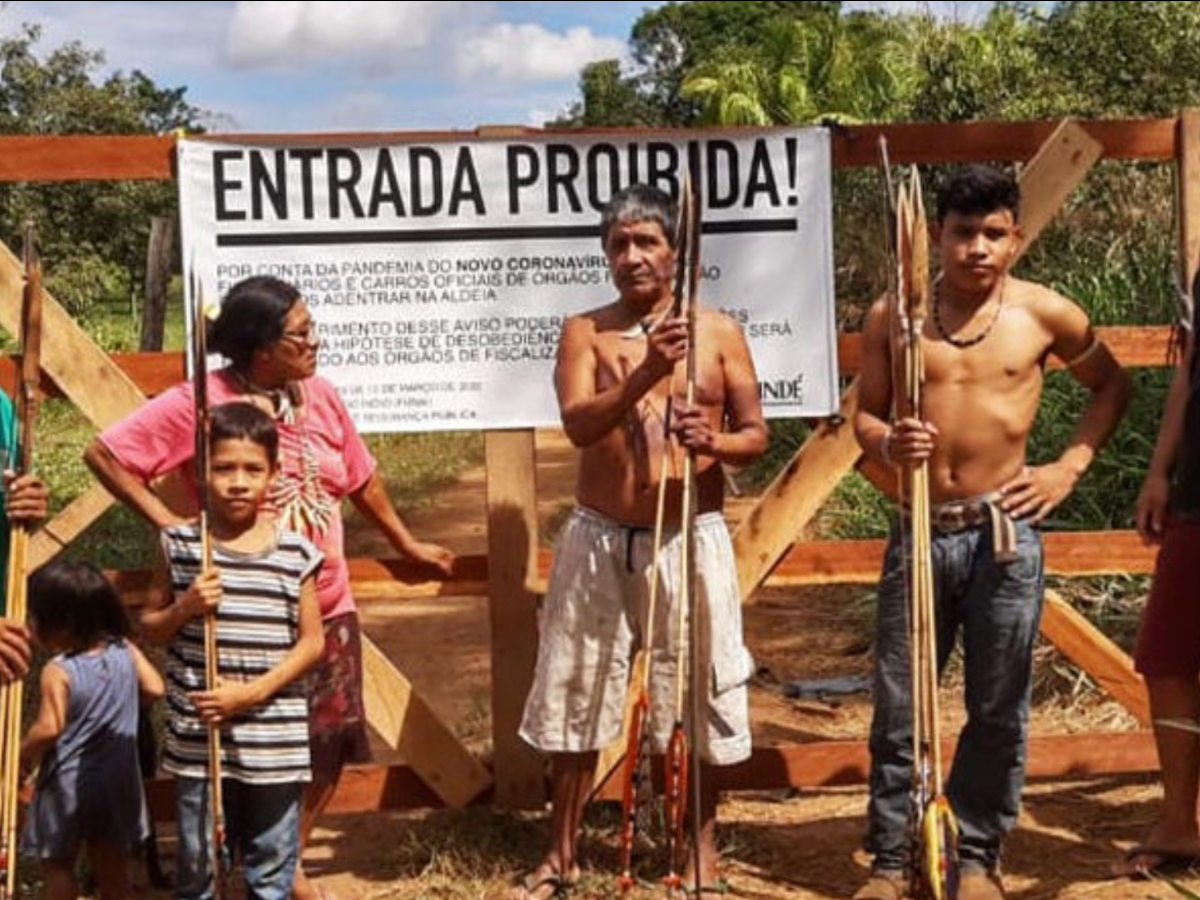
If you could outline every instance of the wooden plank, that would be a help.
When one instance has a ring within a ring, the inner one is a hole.
[[[492,714],[496,803],[507,808],[539,808],[545,801],[545,761],[519,737],[518,730],[536,662],[538,596],[533,587],[537,575],[538,551],[535,438],[533,429],[494,431],[485,433],[485,456],[487,479],[488,583],[492,662]]]
[[[1171,330],[1167,326],[1107,326],[1096,329],[1122,365],[1128,367],[1164,367]],[[152,397],[180,382],[185,374],[183,353],[173,352],[112,353],[109,358],[145,396]],[[849,376],[857,374],[861,360],[861,335],[856,332],[843,332],[838,335],[838,357],[840,375]],[[17,369],[14,356],[0,356],[0,388],[10,392],[15,384]],[[44,371],[40,389],[44,396],[61,398],[63,394]],[[1050,369],[1061,368],[1059,360],[1050,360]]]
[[[94,425],[101,428],[113,423],[141,404],[145,398],[138,389],[72,319],[65,309],[47,291],[44,295],[44,330],[41,366],[61,390]],[[0,324],[13,335],[18,331],[23,274],[21,263],[6,246],[0,244]]]
[[[355,598],[361,602],[421,599],[432,597],[485,596],[488,592],[488,559],[486,555],[460,556],[451,579],[427,581],[427,571],[405,561],[351,558],[349,564]],[[793,544],[764,582],[769,587],[783,587],[829,584],[872,584],[878,579],[885,542],[881,540],[804,541]],[[1052,532],[1043,534],[1048,574],[1063,576],[1081,576],[1115,574],[1152,574],[1157,550],[1143,546],[1135,531],[1113,531],[1109,532]],[[151,578],[149,570],[115,570],[107,573],[131,605],[139,605]],[[532,587],[535,594],[543,593],[552,558],[551,550],[539,549]]]
[[[837,419],[824,422],[810,434],[800,449],[779,474],[739,525],[732,537],[738,569],[739,591],[744,603],[751,603],[757,588],[862,453],[854,436],[852,422],[857,406],[857,385],[853,382],[843,395]]]
[[[1121,366],[1130,367],[1160,368],[1165,366],[1171,333],[1170,327],[1109,327],[1096,328],[1097,335],[1107,344]],[[1051,362],[1050,369],[1062,368],[1061,362],[1055,358]]]
[[[1182,111],[1178,125],[1178,156],[1176,162],[1178,175],[1180,242],[1179,256],[1181,287],[1190,291],[1197,269],[1200,265],[1200,110],[1192,108]]]
[[[869,751],[865,741],[836,741],[776,747],[755,747],[751,759],[741,764],[714,770],[719,788],[725,791],[754,791],[865,785],[869,770]],[[1036,736],[1029,738],[1028,778],[1054,780],[1159,771],[1152,733],[1139,731]],[[333,815],[407,809],[436,808],[442,803],[405,765],[348,766],[342,777],[327,811]],[[175,815],[173,778],[147,781],[147,797],[156,821],[172,821]],[[610,779],[597,799],[618,801],[617,779]],[[944,753],[953,754],[954,742],[945,742]],[[475,800],[479,803],[488,802],[486,793]]]
[[[718,784],[722,790],[749,790],[766,783],[803,788],[865,783],[869,772],[869,751],[865,742],[825,742],[759,750],[745,764],[716,770]],[[1158,762],[1152,734],[1145,732],[1112,732],[1100,734],[1034,736],[1029,739],[1027,774],[1028,778],[1056,778],[1158,771]],[[956,742],[945,741],[943,758],[952,759]]]
[[[1022,234],[1022,250],[1032,244],[1103,153],[1104,147],[1075,122],[1066,119],[1055,129],[1023,171],[1021,176],[1022,206],[1020,219]]]
[[[152,397],[180,383],[186,376],[185,356],[181,351],[162,352],[113,353],[109,357],[147,397]]]
[[[53,518],[45,523],[31,538],[29,548],[29,563],[31,570],[42,566],[73,541],[109,508],[115,501],[105,488],[95,482]]]
[[[350,576],[355,585],[354,592],[356,602],[365,602],[393,600],[400,596],[410,599],[444,596],[484,596],[488,594],[488,558],[484,555],[459,557],[449,579],[430,579],[428,567],[397,559],[353,558],[350,562]]]
[[[1034,122],[906,123],[839,127],[831,133],[834,167],[860,167],[876,165],[878,135],[886,134],[893,164],[1026,160],[1033,156],[1057,125],[1055,121]],[[0,181],[128,180],[164,180],[174,178],[174,136],[0,136]],[[1176,156],[1176,119],[1082,121],[1083,128],[1104,146],[1106,159],[1169,160]],[[362,134],[205,135],[202,139],[235,143],[268,143],[300,146],[327,143],[446,141],[544,135],[536,129],[519,128],[497,135],[494,128],[475,131],[422,131]],[[647,129],[607,129],[569,132],[572,136],[601,135],[646,135]]]
[[[5,136],[0,139],[0,182],[28,181],[162,180],[174,178],[174,136],[112,136],[72,135],[68,136]]]
[[[421,780],[411,767],[403,764],[380,765],[382,764],[349,766],[344,769],[325,813],[334,815],[389,810],[444,808],[445,802]],[[176,818],[175,791],[175,778],[158,778],[145,782],[146,796],[150,814],[156,822],[173,822]],[[486,792],[475,799],[476,803],[485,802],[490,795]]]
[[[1013,260],[1013,265],[1022,256],[1057,212],[1100,155],[1102,147],[1069,121],[1064,121],[1053,130],[1030,161],[1020,172],[1017,179],[1021,190],[1020,221],[1024,237]]]
[[[490,774],[466,748],[417,693],[406,677],[395,668],[374,642],[364,635],[362,639],[365,707],[368,722],[392,751],[410,765],[414,771],[447,806],[460,807],[468,804],[491,786]]]
[[[1135,531],[1112,531],[1108,532],[1050,532],[1043,535],[1046,553],[1046,567],[1049,574],[1063,576],[1080,576],[1114,574],[1148,574],[1153,572],[1157,550],[1143,545]],[[772,572],[766,583],[772,587],[844,583],[871,584],[879,578],[886,541],[875,540],[801,542],[794,544]]]
[[[754,790],[767,783],[779,787],[818,787],[865,784],[869,771],[869,751],[865,742],[829,742],[758,750],[745,764],[714,770],[721,790]],[[1117,733],[1034,736],[1029,739],[1027,774],[1028,778],[1053,778],[1090,776],[1129,772],[1157,771],[1158,763],[1152,735],[1145,732],[1115,732]],[[953,759],[955,741],[945,741],[943,759]]]
[[[1020,161],[1031,159],[1058,125],[1058,121],[1021,122],[906,123],[839,127],[832,132],[833,163],[835,167],[874,167],[878,161],[877,140],[881,134],[887,137],[890,158],[893,165]],[[1105,159],[1166,161],[1175,157],[1176,118],[1159,119],[1087,121],[1079,122],[1089,135],[1103,146]]]
[[[1132,714],[1142,726],[1148,727],[1151,722],[1148,694],[1142,677],[1135,671],[1130,657],[1074,608],[1055,590],[1048,588],[1045,592],[1045,603],[1041,624],[1041,634],[1054,644],[1057,649],[1089,675]]]

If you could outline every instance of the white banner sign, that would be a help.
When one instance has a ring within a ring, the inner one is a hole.
[[[251,274],[271,274],[292,283],[301,291],[321,329],[320,372],[337,385],[358,426],[366,432],[524,427],[559,424],[551,374],[563,318],[616,298],[599,240],[599,210],[617,190],[632,183],[651,183],[677,196],[682,171],[700,170],[703,224],[701,303],[731,313],[749,337],[768,417],[828,415],[837,407],[831,223],[831,166],[828,133],[819,128],[764,131],[540,135],[501,139],[435,139],[423,143],[305,142],[271,145],[181,140],[179,166],[185,264],[195,269],[208,301]]]

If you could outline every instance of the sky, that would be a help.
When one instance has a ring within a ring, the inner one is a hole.
[[[43,26],[43,50],[74,40],[105,53],[107,69],[142,70],[162,87],[187,86],[189,102],[205,111],[209,130],[220,132],[307,132],[473,128],[480,125],[540,125],[566,109],[578,96],[578,75],[584,64],[614,57],[629,63],[627,39],[637,17],[660,2],[609,0],[577,2],[478,2],[450,0],[398,2],[347,0],[204,2],[31,2],[14,0],[0,4],[0,35],[12,34],[26,21]],[[990,4],[977,2],[873,2],[846,2],[845,8],[878,8],[971,17]]]

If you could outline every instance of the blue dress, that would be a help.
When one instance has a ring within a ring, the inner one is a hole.
[[[124,641],[114,641],[100,650],[57,656],[52,660],[66,671],[69,681],[66,726],[51,750],[44,757],[21,843],[22,852],[43,859],[74,860],[82,842],[101,841],[131,848],[148,834],[148,822],[137,753],[138,683],[133,657]]]

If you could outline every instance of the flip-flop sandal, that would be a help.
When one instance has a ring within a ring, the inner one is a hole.
[[[1123,873],[1115,876],[1136,879],[1148,879],[1157,876],[1175,874],[1200,869],[1200,854],[1175,851],[1148,845],[1136,845],[1125,852],[1122,858],[1125,863],[1131,863],[1139,856],[1150,857],[1158,860],[1155,864]]]
[[[720,879],[715,882],[701,885],[698,893],[693,882],[687,882],[672,891],[672,896],[680,898],[697,898],[701,900],[705,897],[727,896],[733,891],[727,880]]]
[[[539,875],[536,871],[528,875],[523,879],[521,887],[524,892],[524,900],[529,900],[534,897],[545,888],[552,888],[549,898],[565,898],[574,884],[574,880],[569,880],[556,871],[548,870]]]

